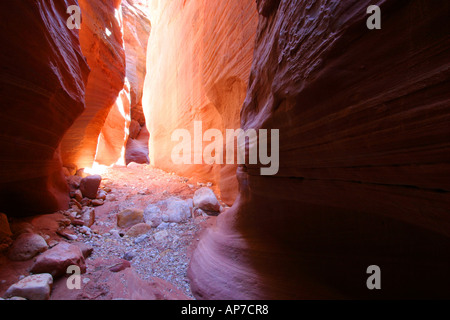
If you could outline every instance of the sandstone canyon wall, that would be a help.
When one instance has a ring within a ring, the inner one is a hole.
[[[151,28],[151,23],[148,14],[148,0],[123,0],[122,6],[124,25],[124,42],[126,57],[126,76],[130,83],[131,109],[131,119],[137,121],[142,126],[146,125],[142,107],[142,100],[144,84],[146,73],[147,47]]]
[[[126,0],[122,3],[124,23],[124,40],[126,56],[126,74],[130,84],[130,95],[131,121],[129,131],[129,138],[126,145],[125,162],[127,164],[131,162],[144,163],[149,163],[148,137],[146,129],[142,130],[145,126],[146,122],[143,110],[142,102],[144,83],[147,72],[147,68],[146,64],[147,58],[147,48],[151,27],[151,23],[149,17],[149,0]]]
[[[190,273],[193,291],[198,298],[238,299],[358,298],[450,297],[450,179],[450,99],[450,42],[448,37],[450,5],[447,1],[308,1],[258,0],[259,20],[256,48],[247,97],[243,106],[241,123],[243,128],[280,129],[280,170],[276,176],[260,176],[260,164],[239,167],[240,195],[234,206],[219,217],[216,225],[203,236],[191,262]],[[382,13],[382,30],[368,30],[366,8],[373,4],[379,5]],[[366,270],[371,264],[381,267],[382,290],[368,290]],[[174,97],[171,92],[161,91],[162,95]]]
[[[0,210],[11,216],[53,212],[67,207],[69,202],[67,185],[63,177],[59,148],[62,137],[79,115],[83,112],[85,104],[85,85],[90,70],[84,58],[80,45],[78,30],[70,30],[66,27],[67,15],[67,7],[78,4],[75,0],[40,1],[1,1],[0,6],[0,19],[3,29],[0,35],[2,46],[0,57],[2,64],[0,92],[1,101],[0,105]]]
[[[86,58],[91,70],[86,87],[86,108],[64,137],[61,145],[62,157],[64,164],[70,166],[74,165],[80,168],[92,167],[96,154],[99,136],[111,109],[124,87],[125,79],[125,53],[123,41],[121,0],[96,1],[80,0],[79,3],[83,16],[80,32],[80,40],[83,54]],[[114,141],[105,142],[114,145]]]
[[[194,177],[219,184],[223,200],[232,203],[237,193],[237,182],[235,176],[236,166],[198,164],[186,165],[176,165],[171,160],[171,154],[174,147],[178,142],[171,141],[171,136],[175,129],[187,129],[193,134],[194,121],[202,121],[203,132],[211,128],[221,130],[239,128],[239,113],[245,96],[252,58],[257,21],[256,7],[253,0],[237,0],[211,1],[207,0],[191,1],[178,0],[170,1],[152,0],[150,7],[150,19],[152,23],[147,60],[148,72],[144,87],[143,106],[150,138],[149,146],[151,163],[157,167],[189,177]]]

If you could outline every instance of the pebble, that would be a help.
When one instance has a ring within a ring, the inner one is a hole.
[[[147,236],[149,235],[146,234],[142,235],[136,238],[134,241],[135,244],[138,244],[144,241],[149,237]]]

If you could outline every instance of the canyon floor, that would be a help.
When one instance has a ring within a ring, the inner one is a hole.
[[[95,207],[95,222],[90,229],[69,225],[57,232],[41,220],[54,219],[59,227],[65,215],[61,212],[36,218],[17,219],[11,223],[11,229],[16,229],[25,224],[31,224],[34,232],[43,236],[51,248],[58,242],[81,243],[91,248],[92,252],[86,260],[87,271],[82,276],[82,290],[67,290],[67,276],[55,281],[50,299],[173,299],[193,299],[190,288],[187,272],[191,255],[197,244],[201,233],[214,222],[215,216],[193,214],[187,221],[179,223],[166,223],[138,236],[128,236],[125,230],[117,227],[117,214],[125,209],[132,208],[144,210],[147,206],[172,197],[176,197],[185,200],[192,199],[196,190],[206,185],[197,181],[160,170],[148,165],[138,165],[133,163],[127,167],[114,166],[101,173],[102,178],[101,189],[110,191],[103,205]],[[29,269],[33,261],[11,261],[4,255],[0,255],[0,297],[4,294],[10,285],[29,275]],[[208,184],[214,191],[215,187]],[[112,272],[114,268],[120,270]]]

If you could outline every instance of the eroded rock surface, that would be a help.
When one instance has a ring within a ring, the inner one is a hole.
[[[147,127],[150,133],[150,160],[153,165],[168,171],[174,171],[184,176],[193,176],[221,184],[221,196],[225,202],[232,203],[237,193],[236,166],[199,164],[183,165],[174,164],[170,159],[172,151],[177,142],[171,141],[171,136],[175,129],[187,129],[193,134],[195,120],[203,122],[202,134],[211,127],[224,133],[226,129],[234,129],[239,127],[239,113],[245,96],[252,59],[257,21],[257,12],[254,0],[235,0],[213,1],[206,0],[192,1],[174,0],[176,1],[160,1],[158,6],[151,6],[149,11],[152,28],[149,41],[153,50],[148,50],[147,61],[148,72],[144,88],[143,106],[147,121]]]
[[[206,233],[195,252],[190,268],[193,291],[197,298],[215,299],[382,298],[449,297],[450,201],[449,167],[450,155],[448,140],[450,135],[448,94],[450,87],[448,67],[450,51],[448,38],[450,5],[443,1],[437,3],[385,1],[294,1],[257,1],[261,12],[254,59],[247,96],[241,113],[243,128],[280,129],[280,170],[276,176],[260,176],[261,164],[244,166],[238,170],[241,191],[238,202],[218,218],[217,225]],[[366,25],[366,8],[373,4],[380,5],[382,13],[382,30],[370,31]],[[376,264],[382,269],[382,290],[367,290],[367,267]]]
[[[70,0],[46,1],[41,0],[10,3],[4,1],[0,3],[1,20],[6,29],[0,36],[2,47],[0,58],[2,62],[2,74],[0,78],[1,96],[0,121],[0,144],[1,148],[0,165],[0,209],[11,217],[54,212],[60,209],[67,209],[68,201],[68,192],[62,171],[59,147],[61,139],[78,116],[83,112],[85,105],[85,85],[89,72],[89,67],[84,59],[77,30],[70,30],[66,27],[67,7],[77,2]]]

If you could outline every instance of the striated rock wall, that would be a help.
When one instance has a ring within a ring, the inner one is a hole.
[[[125,54],[123,40],[122,21],[121,0],[95,1],[79,0],[83,18],[80,33],[80,39],[83,53],[86,57],[91,70],[86,88],[86,108],[64,137],[61,146],[62,158],[65,165],[75,165],[80,168],[91,167],[95,157],[99,135],[111,109],[124,86],[125,76]]]
[[[448,37],[450,5],[447,1],[308,1],[258,0],[260,16],[255,53],[249,88],[242,112],[242,127],[280,129],[280,170],[276,176],[259,176],[260,164],[239,167],[240,195],[234,206],[219,217],[216,225],[203,236],[192,260],[189,272],[193,291],[198,298],[237,299],[362,298],[449,297],[450,237],[450,100],[450,42]],[[373,4],[380,5],[382,13],[382,29],[370,31],[366,26],[366,8]],[[368,290],[366,283],[369,276],[366,271],[371,264],[381,267],[381,290]]]
[[[34,1],[1,1],[0,6],[0,19],[4,30],[0,33],[2,70],[0,80],[0,210],[11,216],[28,215],[55,211],[69,207],[68,189],[63,176],[59,148],[61,138],[84,109],[85,103],[85,85],[89,72],[89,68],[83,56],[80,45],[78,30],[70,30],[65,26],[68,16],[66,12],[68,6],[77,4],[76,0],[65,0],[49,1],[38,0]]]
[[[147,46],[151,28],[151,25],[148,14],[148,0],[123,0],[122,4],[124,31],[124,42],[126,57],[126,75],[130,83],[131,109],[131,119],[138,121],[141,126],[145,126],[145,119],[142,107],[142,100],[144,83],[146,72]]]
[[[171,136],[175,129],[187,129],[193,133],[194,121],[203,121],[203,132],[211,128],[221,130],[239,128],[239,114],[245,95],[252,60],[257,20],[256,6],[253,0],[239,0],[211,1],[207,0],[191,1],[178,0],[170,1],[152,0],[150,4],[150,19],[152,23],[147,60],[148,73],[145,81],[143,103],[150,139],[149,143],[151,164],[168,171],[173,171],[185,176],[192,176],[219,184],[222,189],[222,199],[232,204],[237,191],[237,182],[235,176],[236,166],[228,166],[199,164],[195,165],[176,165],[170,160],[173,148],[180,142],[171,142]]]

